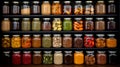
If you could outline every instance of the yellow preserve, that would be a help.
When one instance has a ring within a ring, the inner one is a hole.
[[[74,56],[74,64],[83,64],[84,62],[84,55],[82,51],[75,51]]]
[[[11,44],[12,48],[20,48],[21,46],[21,39],[19,35],[13,35],[12,39],[10,40],[12,40]]]

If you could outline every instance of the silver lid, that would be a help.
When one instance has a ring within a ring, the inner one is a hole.
[[[9,1],[4,1],[5,4],[9,4]]]
[[[19,18],[13,18],[13,20],[19,20]]]
[[[21,36],[19,35],[12,35],[15,37]]]
[[[81,20],[83,18],[75,18],[75,20]]]
[[[4,20],[9,20],[9,18],[4,18]]]
[[[115,36],[115,34],[108,34],[108,36]]]
[[[63,51],[66,53],[72,53],[72,51]]]
[[[82,34],[75,34],[75,36],[82,36]]]
[[[44,53],[52,53],[52,51],[44,51]]]
[[[39,4],[39,1],[33,1],[34,4]]]
[[[22,53],[32,53],[29,51],[25,51]]]
[[[60,36],[60,34],[54,34],[54,36]]]
[[[49,1],[43,1],[43,3],[49,3]]]
[[[106,35],[102,34],[97,34],[97,36],[101,36],[102,37]]]
[[[32,35],[35,37],[40,37],[40,35]]]
[[[64,1],[64,3],[70,3],[70,1]]]
[[[40,18],[33,18],[33,20],[40,20]]]
[[[63,18],[66,20],[70,20],[72,18]]]
[[[71,36],[71,34],[64,34],[64,36]]]
[[[9,35],[2,35],[5,37],[9,37]]]
[[[5,51],[2,53],[10,53],[10,51]]]
[[[84,18],[87,20],[93,20],[93,18]]]
[[[13,1],[14,4],[19,4],[19,2],[17,1]]]
[[[104,3],[104,1],[96,1],[99,3]]]
[[[23,20],[30,20],[30,18],[23,18]]]
[[[93,34],[84,34],[87,36],[93,36]]]
[[[53,3],[60,3],[60,1],[53,1]]]
[[[82,1],[75,1],[75,3],[82,3]]]
[[[86,3],[92,3],[92,1],[86,1]]]
[[[29,4],[29,1],[23,1],[24,4]]]
[[[50,18],[43,18],[43,20],[50,20]]]
[[[31,35],[24,35],[22,36],[28,37]]]
[[[41,51],[32,51],[35,53],[41,53]]]
[[[45,34],[42,36],[52,36],[49,34]]]

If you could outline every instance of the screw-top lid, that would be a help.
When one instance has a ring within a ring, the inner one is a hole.
[[[32,35],[35,37],[40,37],[40,35]]]
[[[44,53],[52,53],[52,51],[44,51]]]
[[[28,37],[31,35],[24,35],[22,36]]]
[[[29,4],[29,1],[23,1],[24,4]]]
[[[75,1],[75,3],[82,3],[82,1]]]
[[[39,1],[33,1],[34,4],[39,4]]]
[[[96,1],[99,3],[104,3],[104,1]]]
[[[86,1],[86,3],[92,3],[92,1]]]
[[[43,3],[49,3],[49,1],[43,1]]]
[[[12,35],[15,37],[21,36],[19,35]]]
[[[94,51],[86,51],[86,53],[94,53]]]
[[[5,4],[9,4],[9,1],[4,1]]]
[[[5,37],[9,37],[9,35],[2,35]]]
[[[20,53],[20,51],[13,51],[13,53]]]
[[[71,36],[71,34],[64,34],[64,36]]]
[[[19,2],[17,1],[13,1],[14,4],[19,4]]]
[[[33,20],[41,20],[38,18],[33,18]]]
[[[75,18],[75,20],[81,20],[83,18]]]
[[[66,53],[72,53],[72,51],[63,51]]]
[[[60,34],[54,34],[54,36],[60,36]]]
[[[84,18],[87,20],[93,20],[93,18]]]
[[[115,36],[115,34],[108,34],[108,36]]]
[[[109,53],[118,53],[115,51],[109,51]]]
[[[4,18],[4,20],[9,20],[9,18]]]
[[[30,18],[23,18],[23,20],[30,20]]]
[[[63,18],[66,20],[70,20],[72,18]]]
[[[13,20],[19,20],[19,18],[13,18]]]
[[[32,53],[29,51],[25,51],[22,53]]]
[[[53,1],[53,3],[60,3],[60,1]]]
[[[35,53],[41,53],[41,51],[32,51]]]
[[[116,18],[111,17],[107,18],[110,20],[114,20]]]
[[[75,36],[82,36],[82,34],[75,34]]]
[[[70,1],[64,1],[64,3],[70,3]]]
[[[96,51],[99,53],[105,53],[107,51]]]
[[[43,18],[43,20],[50,20],[50,18]]]
[[[2,53],[10,53],[10,51],[5,51]]]
[[[49,34],[45,34],[42,36],[52,36]]]
[[[98,36],[102,37],[106,35],[102,34],[97,34],[97,36]]]
[[[103,20],[105,18],[95,18],[98,20]]]
[[[77,53],[83,53],[83,51],[74,51]]]
[[[87,36],[93,36],[93,34],[84,34]]]
[[[109,0],[111,1],[107,1],[110,3],[114,3],[114,0]]]
[[[61,53],[63,51],[55,51],[55,53]]]

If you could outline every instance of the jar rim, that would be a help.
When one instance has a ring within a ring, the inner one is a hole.
[[[15,36],[21,36],[19,35],[12,35]]]
[[[2,36],[8,37],[10,35],[4,35]]]
[[[64,36],[71,36],[71,34],[64,34]]]
[[[70,3],[70,1],[64,1],[64,3]]]

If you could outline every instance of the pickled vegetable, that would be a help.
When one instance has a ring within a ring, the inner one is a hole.
[[[2,47],[7,48],[11,47],[10,46],[10,40],[9,35],[4,35],[4,37],[2,39]]]
[[[63,23],[63,29],[64,31],[68,31],[72,30],[72,20],[71,22],[70,18],[63,18],[65,19]]]
[[[22,39],[22,47],[25,48],[30,48],[31,46],[31,40],[30,35],[24,35]]]
[[[62,23],[60,19],[61,18],[55,18],[52,25],[54,31],[61,31],[62,29]]]
[[[76,21],[74,21],[74,30],[77,31],[82,31],[83,29],[83,20],[82,22],[81,18],[75,18]]]
[[[51,51],[46,51],[44,55],[43,53],[43,64],[52,64],[53,62],[53,54],[52,56]]]
[[[52,46],[51,38],[49,34],[48,34],[44,35],[44,37],[42,39],[42,47],[49,48]]]
[[[12,48],[20,48],[21,46],[21,39],[19,35],[13,35],[11,43]]]

